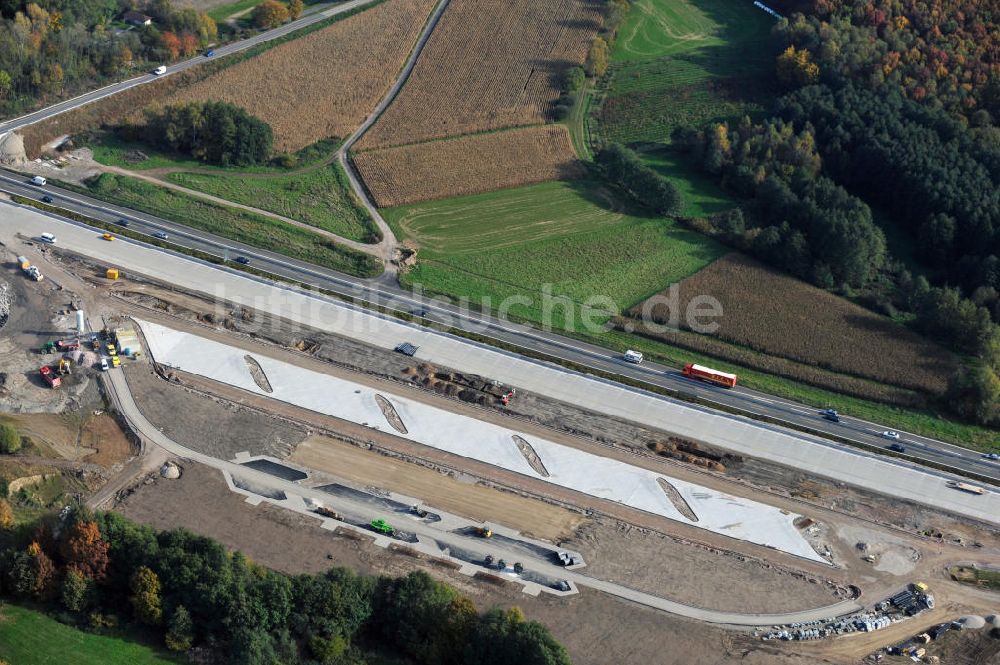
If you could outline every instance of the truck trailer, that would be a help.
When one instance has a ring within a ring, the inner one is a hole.
[[[982,495],[986,492],[983,488],[971,485],[963,482],[949,481],[948,486],[955,489],[977,495]]]
[[[706,381],[729,388],[735,387],[737,380],[737,375],[723,372],[695,364],[689,363],[683,367],[683,375],[692,378]]]

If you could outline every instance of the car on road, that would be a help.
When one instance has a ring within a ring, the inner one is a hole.
[[[832,422],[840,422],[840,417],[838,412],[834,409],[826,409],[821,412],[822,417]]]
[[[216,52],[212,49],[208,49],[204,54],[205,57],[214,57]]]
[[[169,235],[165,232],[161,231],[157,231],[153,233],[153,237],[163,240],[167,240]]]
[[[117,225],[128,228],[130,224],[129,220],[123,218],[119,218],[116,222]]]
[[[990,453],[982,455],[984,458],[993,461],[1000,461],[1000,454],[996,453]]]
[[[152,72],[153,74],[158,76],[161,75],[165,74],[167,70],[166,66],[160,66],[156,67]]]
[[[428,312],[425,308],[417,307],[410,310],[411,315],[423,317],[427,316]]]
[[[103,371],[107,371],[109,370],[109,366],[107,358],[102,356],[100,360],[100,369]]]
[[[887,448],[895,452],[904,453],[906,450],[902,444],[898,443],[893,443]]]
[[[43,233],[37,238],[41,241],[50,244],[56,244],[56,237],[51,233]]]
[[[51,196],[46,195],[40,198],[43,203],[52,204],[53,200]]]
[[[629,349],[623,354],[622,358],[627,362],[635,364],[641,364],[643,361],[643,353]]]
[[[107,241],[112,241],[116,238],[113,234],[109,233],[104,233],[101,238]]]
[[[897,431],[889,430],[887,431],[883,431],[881,435],[883,438],[898,441],[900,440],[900,435]]]
[[[47,181],[45,177],[39,176],[34,176],[30,181],[31,184],[38,186],[42,186],[46,185]]]
[[[243,256],[239,256],[234,260],[238,263],[242,265],[249,265],[251,261],[248,257]]]

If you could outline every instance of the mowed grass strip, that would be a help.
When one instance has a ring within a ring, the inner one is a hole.
[[[583,63],[602,20],[601,5],[591,0],[508,0],[502,3],[482,0],[452,0],[425,47],[407,83],[386,112],[357,146],[362,150],[406,144],[509,127],[544,123],[552,103],[558,98],[564,69]]]
[[[356,200],[349,187],[346,176],[338,164],[334,163],[305,173],[288,175],[214,175],[182,172],[169,174],[166,179],[177,184],[245,205],[251,206],[291,218],[334,233],[349,239],[365,242],[377,242],[374,225],[367,213]]]
[[[417,265],[404,277],[406,284],[457,298],[468,297],[474,304],[495,309],[506,307],[511,315],[544,324],[549,317],[553,326],[580,327],[580,305],[597,296],[609,301],[594,301],[596,313],[609,303],[624,309],[657,291],[667,284],[685,278],[725,253],[722,247],[705,237],[679,227],[676,223],[625,206],[596,181],[546,182],[503,191],[387,209],[382,212],[399,235],[418,248]],[[541,294],[545,288],[563,300],[547,318]],[[523,298],[524,302],[502,302],[513,297]]]
[[[416,202],[491,191],[550,180],[578,177],[583,173],[576,159],[568,131],[564,125],[546,125],[509,130],[358,153],[353,158],[360,174],[379,207],[397,206]]]
[[[259,56],[235,65],[171,95],[166,101],[170,103],[212,100],[234,103],[270,124],[274,130],[276,150],[293,151],[327,137],[346,137],[360,125],[389,89],[410,52],[436,0],[390,0],[306,36],[271,49]]]
[[[0,659],[13,665],[60,665],[64,664],[83,665],[172,665],[186,661],[169,655],[166,651],[119,637],[99,635],[85,632],[60,623],[40,612],[15,605],[3,604],[0,608]]]
[[[948,379],[958,366],[958,357],[889,319],[772,269],[740,254],[731,254],[680,283],[679,311],[683,312],[693,297],[711,295],[721,303],[723,310],[716,336],[723,341],[760,352],[833,371],[882,382],[894,386],[936,394],[944,393]],[[671,314],[667,306],[642,304],[632,310],[633,316],[641,316],[644,309],[654,320],[666,321]],[[725,351],[715,348],[710,351],[724,357]]]
[[[176,221],[183,224],[262,249],[276,252],[348,274],[367,277],[382,273],[382,265],[376,258],[336,244],[310,231],[245,211],[230,208],[194,198],[138,179],[112,174],[103,174],[88,183],[89,193],[104,200]]]

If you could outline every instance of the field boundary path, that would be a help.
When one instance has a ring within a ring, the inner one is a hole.
[[[398,267],[394,260],[398,242],[393,231],[379,212],[354,168],[348,154],[353,145],[362,137],[381,116],[397,96],[409,78],[427,42],[451,0],[440,0],[427,22],[400,73],[390,89],[362,125],[347,138],[336,153],[336,157],[346,174],[352,189],[364,206],[382,234],[384,240],[378,246],[383,253],[381,257],[385,266],[385,271],[379,279],[395,283],[397,279]]]
[[[532,566],[547,574],[553,574],[574,584],[605,592],[610,595],[674,614],[712,623],[749,627],[805,622],[853,613],[861,607],[855,600],[846,600],[827,606],[800,611],[778,614],[751,614],[705,609],[669,600],[615,583],[590,577],[549,563],[546,568],[539,562],[532,562]],[[246,479],[257,485],[282,491],[288,495],[329,503],[330,497],[327,493],[233,462],[217,458],[192,450],[169,438],[145,418],[134,399],[124,372],[118,368],[107,373],[108,396],[121,414],[130,429],[145,443],[151,443],[169,453]],[[433,540],[447,542],[449,534],[441,532],[430,527],[414,522],[407,525],[408,529]],[[476,567],[466,563],[466,567]]]

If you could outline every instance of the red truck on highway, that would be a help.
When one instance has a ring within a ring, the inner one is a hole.
[[[695,364],[689,363],[683,367],[683,375],[692,378],[706,381],[720,385],[729,388],[735,387],[737,380],[737,375],[723,372]]]

